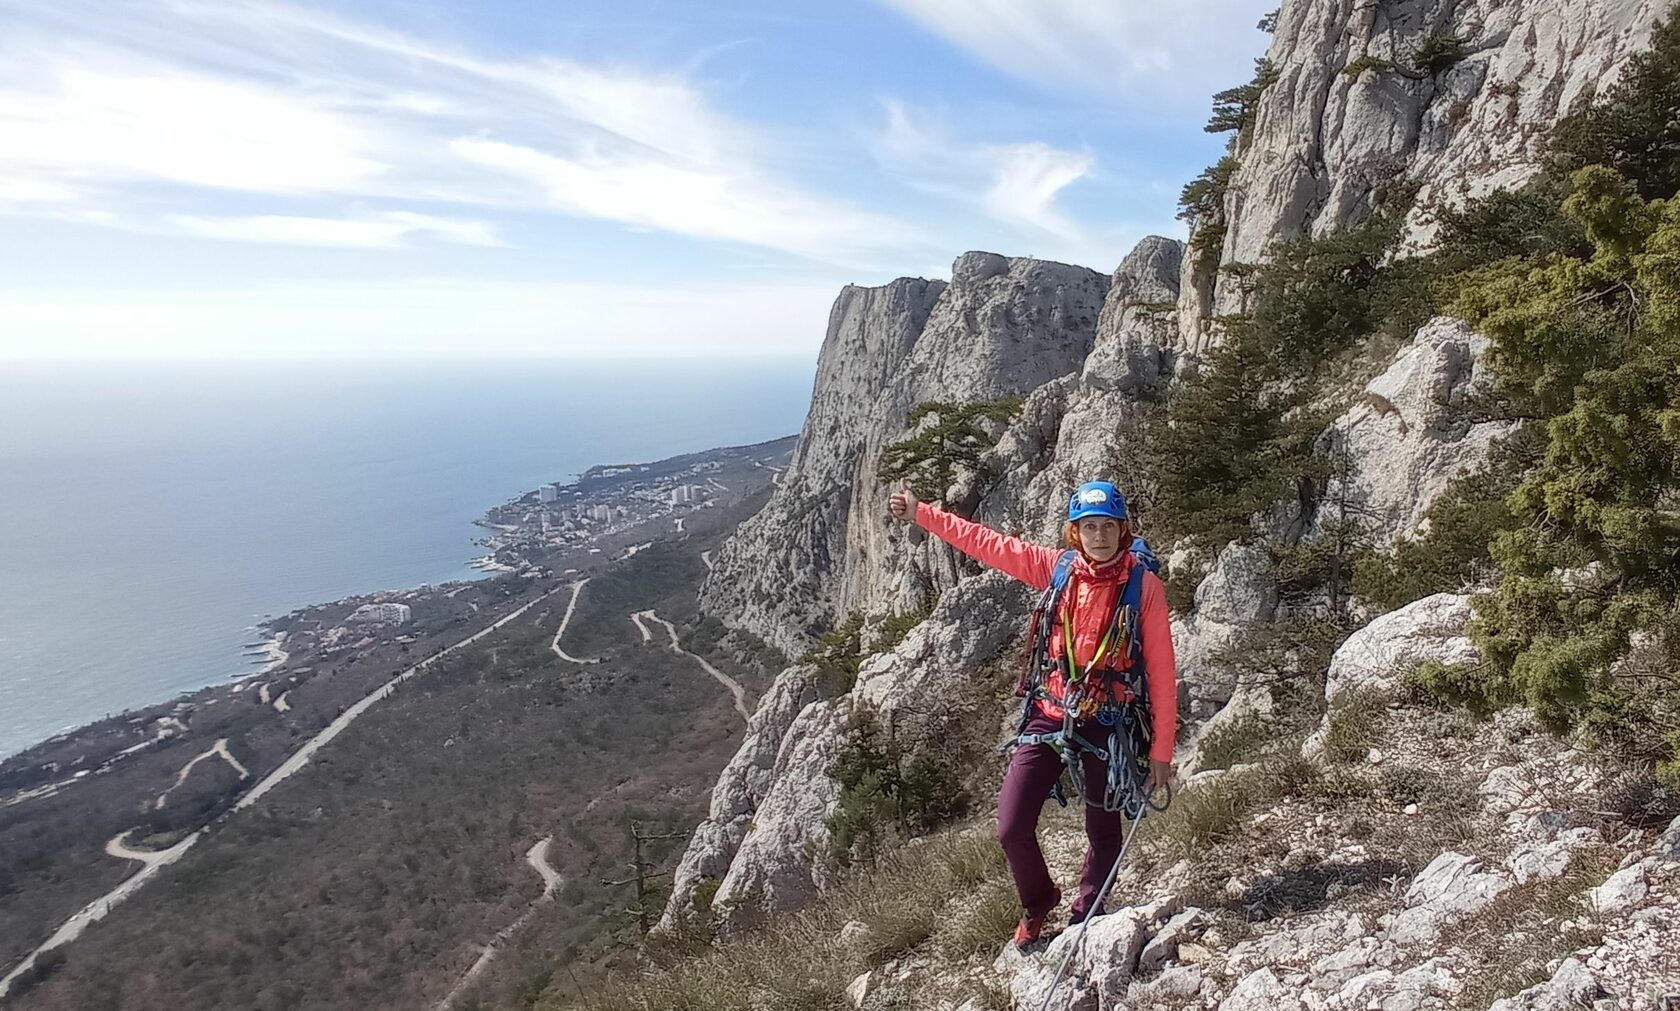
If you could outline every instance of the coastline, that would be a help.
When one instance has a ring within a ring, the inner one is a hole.
[[[488,510],[471,524],[494,534],[476,543],[491,550],[459,564],[475,575],[405,587],[370,590],[323,602],[306,604],[246,628],[242,636],[253,630],[263,637],[259,645],[242,638],[231,647],[255,669],[227,672],[194,688],[176,691],[154,701],[133,706],[60,729],[0,753],[0,770],[101,726],[126,721],[165,709],[178,709],[210,693],[228,689],[239,690],[261,678],[283,671],[301,647],[287,643],[296,638],[285,626],[310,613],[343,608],[360,602],[400,602],[410,595],[441,589],[452,595],[469,586],[519,573],[536,574],[536,565],[521,554],[522,545],[509,542],[514,535],[529,532],[523,524],[498,521],[511,510],[537,499],[539,490],[530,490]],[[792,435],[747,445],[715,448],[644,463],[595,465],[566,481],[547,486],[576,494],[611,495],[615,490],[651,475],[759,453],[790,452],[797,437]],[[648,537],[623,538],[624,529],[610,527],[595,540],[586,541],[576,549],[591,565],[631,554],[645,543]],[[0,797],[0,807],[24,799],[20,796]],[[76,779],[107,770],[81,770]],[[665,522],[666,535],[682,536]],[[135,748],[150,747],[157,741],[151,738]],[[76,780],[68,779],[52,785],[63,788]]]

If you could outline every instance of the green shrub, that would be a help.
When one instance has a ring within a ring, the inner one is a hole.
[[[1672,611],[1676,597],[1676,558],[1680,553],[1680,514],[1666,506],[1680,479],[1680,322],[1680,202],[1646,201],[1632,183],[1606,168],[1593,165],[1575,172],[1563,211],[1578,222],[1594,246],[1590,257],[1513,258],[1469,273],[1453,307],[1494,340],[1491,356],[1503,393],[1526,412],[1544,420],[1541,459],[1507,498],[1516,523],[1493,538],[1492,555],[1503,574],[1496,591],[1478,598],[1472,634],[1487,663],[1442,685],[1481,708],[1523,702],[1554,730],[1609,724],[1626,709],[1610,673],[1635,631],[1651,628]],[[1562,572],[1587,566],[1598,572],[1589,588],[1573,584]],[[1673,762],[1672,743],[1657,757]]]
[[[1256,118],[1259,97],[1279,78],[1277,68],[1266,58],[1257,58],[1254,75],[1249,83],[1218,92],[1213,98],[1213,114],[1204,128],[1209,133],[1239,132],[1239,137],[1246,139]]]
[[[815,647],[800,658],[800,664],[814,664],[818,668],[816,679],[818,690],[824,697],[833,698],[849,693],[855,684],[862,658],[860,636],[863,620],[860,615],[852,615],[837,628],[823,635]]]
[[[914,408],[906,420],[913,434],[883,449],[879,467],[879,479],[884,484],[906,480],[920,499],[941,501],[961,470],[979,472],[982,468],[982,456],[996,443],[981,426],[984,421],[1008,423],[1018,415],[1024,398],[1013,396],[996,400],[958,404],[943,402],[925,402]]]
[[[1586,101],[1556,127],[1550,140],[1551,175],[1560,178],[1588,165],[1605,165],[1633,182],[1645,199],[1671,197],[1680,192],[1680,122],[1673,113],[1680,105],[1680,5],[1671,7],[1664,22],[1657,24],[1647,50],[1631,58],[1617,82],[1595,100]]]
[[[930,608],[922,607],[907,613],[888,617],[879,624],[872,648],[874,654],[890,652],[901,643],[909,631],[925,620],[930,612]]]
[[[1181,190],[1177,217],[1189,223],[1191,230],[1189,245],[1196,271],[1208,275],[1219,267],[1227,228],[1224,216],[1224,199],[1240,163],[1227,154]]]
[[[909,838],[926,833],[966,812],[970,797],[952,772],[930,752],[905,749],[893,735],[884,732],[873,716],[866,713],[854,719],[848,729],[848,740],[828,772],[842,787],[837,809],[825,820],[831,836],[831,856],[844,866],[861,857],[873,857],[890,837]]]
[[[1367,72],[1383,73],[1397,70],[1397,66],[1393,60],[1366,54],[1351,61],[1343,67],[1341,72],[1345,75],[1356,80]]]
[[[1438,74],[1462,61],[1468,54],[1466,47],[1466,39],[1453,33],[1437,33],[1424,37],[1412,51],[1410,63],[1417,72],[1428,75]]]

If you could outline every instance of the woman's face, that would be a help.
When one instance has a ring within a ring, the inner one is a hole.
[[[1090,516],[1079,520],[1077,526],[1081,545],[1085,553],[1096,562],[1106,562],[1115,556],[1120,546],[1120,522],[1112,518],[1099,516]]]

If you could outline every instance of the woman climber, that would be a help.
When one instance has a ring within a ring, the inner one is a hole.
[[[1049,913],[1060,903],[1061,893],[1051,878],[1035,833],[1042,805],[1062,777],[1065,750],[1076,748],[1081,760],[1068,766],[1083,806],[1088,848],[1070,915],[1072,925],[1103,911],[1097,901],[1107,875],[1121,852],[1124,815],[1141,816],[1138,800],[1170,786],[1177,711],[1176,669],[1164,585],[1144,560],[1154,558],[1131,534],[1125,498],[1111,482],[1088,482],[1071,496],[1064,536],[1071,551],[1028,543],[917,500],[908,485],[890,495],[890,512],[899,519],[915,523],[979,561],[1047,593],[1040,605],[1053,613],[1035,615],[1034,664],[1043,671],[1032,679],[1018,745],[1014,748],[998,798],[998,832],[1025,914],[1014,932],[1017,946],[1038,941]],[[1113,802],[1118,775],[1111,778],[1102,748],[1115,725],[1133,726],[1137,743],[1147,751],[1148,771],[1141,784],[1133,784],[1131,801],[1105,804],[1103,783],[1109,784],[1108,799]],[[1143,702],[1149,715],[1131,720]]]

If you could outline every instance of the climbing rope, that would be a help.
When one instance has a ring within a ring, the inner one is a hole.
[[[1106,751],[1094,748],[1072,731],[1071,719],[1064,723],[1064,731],[1069,739],[1090,750],[1106,761],[1107,769],[1105,796],[1100,804],[1095,803],[1086,795],[1082,776],[1075,772],[1081,763],[1077,747],[1066,747],[1063,756],[1079,796],[1088,805],[1122,813],[1128,820],[1121,847],[1101,887],[1087,908],[1087,914],[1078,926],[1078,934],[1065,951],[1039,1011],[1048,1011],[1056,990],[1073,958],[1082,946],[1089,924],[1096,916],[1114,883],[1139,825],[1150,811],[1164,812],[1172,802],[1172,791],[1169,783],[1147,792],[1138,776],[1143,759],[1133,748],[1134,742],[1125,716],[1115,722]],[[1156,804],[1155,793],[1165,794],[1162,803]]]
[[[1050,985],[1039,1011],[1048,1011],[1056,991],[1073,957],[1082,946],[1087,928],[1096,915],[1117,877],[1118,872],[1142,818],[1129,822],[1121,848],[1102,886],[1095,897],[1084,920],[1078,926],[1078,935],[1064,954]]]

